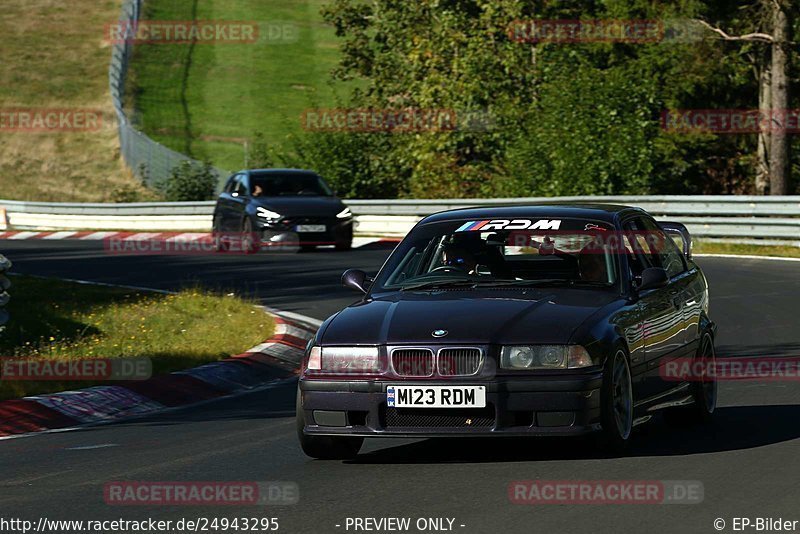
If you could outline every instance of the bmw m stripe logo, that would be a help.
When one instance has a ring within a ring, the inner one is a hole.
[[[469,222],[463,225],[456,230],[456,232],[471,231],[478,230],[491,221],[485,220],[483,221],[475,221]]]
[[[562,220],[557,220],[541,219],[536,221],[525,219],[515,219],[511,220],[503,219],[471,221],[464,224],[454,231],[459,232],[485,230],[524,230],[528,229],[535,230],[559,230]]]

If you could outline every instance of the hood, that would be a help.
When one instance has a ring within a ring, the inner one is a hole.
[[[517,344],[534,343],[557,344],[567,343],[577,328],[592,314],[619,297],[611,292],[576,289],[564,289],[556,293],[549,291],[514,291],[496,290],[482,293],[479,297],[472,291],[444,291],[403,293],[355,304],[343,310],[330,321],[320,341],[324,344],[396,344],[421,343]],[[449,331],[445,337],[433,338],[432,332],[438,329]]]
[[[305,216],[334,217],[346,207],[344,203],[338,198],[334,196],[329,197],[323,196],[283,196],[279,197],[266,197],[254,198],[252,202],[253,206],[260,206],[279,213],[284,216]]]

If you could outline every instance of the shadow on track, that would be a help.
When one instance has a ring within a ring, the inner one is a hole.
[[[717,353],[717,358],[722,359],[732,357],[748,357],[752,358],[782,356],[796,356],[800,355],[800,343],[793,342],[791,343],[763,344],[755,345],[721,345],[716,347]]]
[[[727,451],[759,447],[800,438],[800,428],[795,423],[800,415],[800,405],[768,405],[719,408],[711,426],[670,426],[660,417],[636,429],[633,445],[625,456],[632,457],[672,456]],[[573,459],[600,459],[610,457],[596,449],[590,437],[572,438],[473,438],[429,439],[405,445],[386,448],[363,454],[348,463],[369,464],[499,463],[504,462],[564,460]]]

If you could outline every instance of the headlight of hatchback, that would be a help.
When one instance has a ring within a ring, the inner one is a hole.
[[[264,218],[269,219],[279,219],[282,215],[278,213],[259,206],[257,209],[257,215]]]
[[[342,219],[347,218],[351,218],[352,216],[351,208],[347,207],[344,210],[339,213],[338,213],[336,217]]]
[[[584,347],[576,345],[532,345],[528,346],[504,346],[501,353],[501,368],[521,370],[530,369],[568,369],[588,367],[594,365],[590,356]]]
[[[381,371],[381,362],[378,347],[321,347],[315,346],[310,351],[307,369],[344,374],[373,373]]]

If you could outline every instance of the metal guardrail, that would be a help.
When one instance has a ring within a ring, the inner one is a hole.
[[[131,40],[124,40],[113,44],[112,54],[109,70],[109,83],[112,101],[118,121],[118,133],[122,157],[126,164],[136,176],[150,184],[158,183],[170,176],[172,170],[183,161],[190,161],[200,165],[201,163],[185,155],[171,149],[153,140],[135,127],[125,111],[124,104],[125,87],[130,60],[133,53],[133,44]],[[122,29],[135,28],[142,10],[142,0],[124,0],[119,20]],[[214,168],[220,182],[232,173]]]
[[[5,307],[11,298],[8,291],[11,285],[10,280],[4,275],[12,266],[11,262],[0,253],[0,333],[2,333],[9,319],[9,315]]]
[[[0,200],[0,208],[5,208],[8,214],[20,213],[37,214],[72,215],[103,216],[158,216],[187,215],[212,215],[215,203],[214,201],[189,202],[162,202],[109,204],[99,203],[56,203],[17,201]]]
[[[475,206],[500,205],[521,205],[546,202],[587,202],[632,205],[640,207],[655,215],[724,216],[800,216],[800,196],[686,196],[671,195],[667,196],[607,196],[587,197],[583,196],[514,198],[437,200],[420,199],[370,200],[351,200],[347,203],[360,214],[385,215],[425,215],[440,211]]]
[[[744,196],[606,196],[602,197],[566,197],[495,199],[436,199],[346,200],[356,216],[356,231],[362,234],[403,236],[419,218],[435,212],[472,206],[513,205],[571,201],[624,204],[641,207],[661,220],[672,219],[685,224],[696,237],[760,239],[800,241],[800,196],[768,197]],[[210,229],[214,202],[103,204],[66,204],[8,201],[0,201],[0,207],[6,208],[10,226],[20,229],[147,229],[202,231]]]

